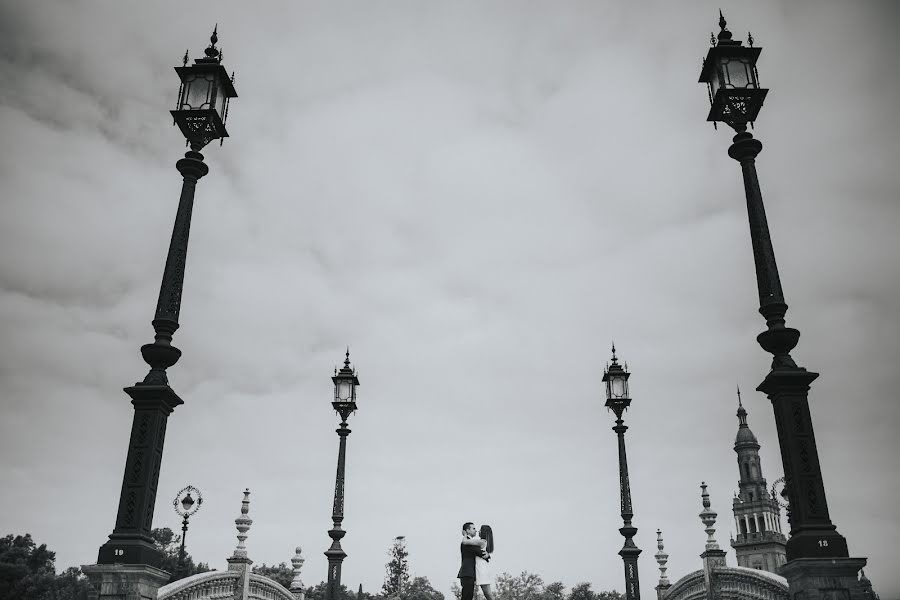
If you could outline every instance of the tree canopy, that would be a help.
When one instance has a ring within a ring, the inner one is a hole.
[[[86,600],[89,584],[78,567],[72,567],[57,575],[55,571],[55,552],[50,551],[45,544],[36,545],[30,534],[14,535],[10,534],[0,539],[0,600]]]
[[[382,592],[383,596],[388,597],[392,597],[401,593],[409,584],[409,577],[408,554],[405,543],[405,536],[396,536],[388,552],[389,560],[385,567],[386,571]]]
[[[293,569],[284,562],[277,565],[268,566],[264,563],[260,565],[252,567],[252,572],[269,578],[290,590],[290,585],[293,579]]]
[[[193,559],[186,548],[184,558],[184,568],[179,571],[179,560],[181,536],[175,534],[173,530],[167,527],[152,529],[150,534],[157,549],[162,554],[162,561],[160,568],[172,574],[171,582],[199,573],[210,571],[208,564],[204,563],[195,564]]]

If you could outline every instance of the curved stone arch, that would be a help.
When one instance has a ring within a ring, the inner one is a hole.
[[[280,584],[269,578],[251,572],[249,586],[249,600],[295,600],[294,595]]]
[[[665,592],[664,598],[667,600],[699,600],[707,598],[704,572],[701,570],[697,570],[682,577]]]
[[[242,598],[243,586],[243,578],[241,572],[233,570],[220,572],[214,571],[197,574],[177,581],[160,588],[157,595],[158,600],[230,600]],[[294,595],[288,590],[274,580],[254,573],[249,573],[248,596],[242,600],[296,600]]]
[[[723,600],[789,600],[787,581],[784,577],[762,570],[743,567],[721,567],[714,570],[714,579],[717,596]]]
[[[240,592],[241,584],[241,573],[234,571],[210,571],[193,575],[166,585],[160,588],[157,596],[158,600],[202,600],[223,598],[234,598],[236,592]]]

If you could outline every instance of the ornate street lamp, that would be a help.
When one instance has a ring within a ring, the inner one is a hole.
[[[711,107],[707,120],[715,123],[719,121],[725,122],[740,131],[745,130],[748,122],[752,123],[756,118],[769,90],[760,88],[756,62],[762,49],[753,47],[753,37],[748,33],[749,47],[744,47],[740,41],[732,40],[732,33],[725,28],[726,23],[720,11],[720,32],[717,38],[711,36],[712,46],[704,60],[699,82],[707,83]]]
[[[337,588],[341,585],[341,571],[343,559],[347,556],[341,547],[340,540],[347,534],[341,527],[344,509],[344,495],[346,440],[351,431],[347,426],[347,419],[357,408],[356,399],[359,382],[356,372],[350,365],[348,347],[343,366],[339,372],[336,368],[332,379],[334,386],[334,399],[331,405],[341,418],[340,426],[336,431],[339,436],[339,449],[332,517],[333,527],[327,532],[332,540],[332,546],[324,553],[328,560],[328,572],[326,600],[334,600]]]
[[[812,590],[817,577],[825,573],[831,578],[855,575],[866,559],[849,558],[846,539],[837,532],[830,519],[808,401],[808,390],[818,374],[798,366],[790,354],[801,336],[797,329],[787,327],[785,319],[787,308],[776,263],[754,160],[763,146],[747,130],[747,125],[756,119],[768,90],[760,88],[756,65],[761,49],[753,47],[752,36],[748,35],[749,47],[743,47],[741,42],[733,40],[720,10],[720,31],[704,61],[699,81],[708,84],[711,107],[707,120],[724,122],[737,132],[727,153],[742,167],[761,314],[766,320],[767,330],[756,336],[760,347],[773,355],[771,369],[757,389],[767,395],[773,406],[790,509],[789,520],[791,531],[786,546],[787,562],[780,572],[788,578],[792,597],[799,590]]]
[[[640,592],[637,560],[641,552],[632,539],[638,531],[632,524],[633,513],[625,445],[624,434],[628,427],[623,424],[623,414],[631,404],[628,387],[628,380],[630,373],[618,363],[613,344],[611,362],[605,370],[602,380],[606,385],[607,400],[605,406],[616,414],[616,424],[612,429],[617,434],[620,482],[620,503],[623,526],[619,531],[625,539],[624,544],[619,553],[623,560],[625,572],[625,588],[627,600],[640,600]]]
[[[196,513],[201,507],[203,500],[200,491],[194,487],[189,485],[180,490],[173,501],[174,508],[177,514],[183,517],[182,526],[182,532],[181,544],[179,554],[178,571],[176,575],[184,577],[185,540],[188,528],[189,517]],[[197,497],[196,502],[192,496],[192,491]]]
[[[237,96],[233,83],[233,74],[230,78],[222,64],[222,51],[214,45],[218,42],[217,26],[210,38],[211,44],[204,51],[205,57],[194,60],[194,64],[188,66],[188,52],[183,56],[183,67],[174,67],[181,80],[176,110],[170,111],[193,151],[198,151],[212,140],[228,137],[225,123],[230,99]]]
[[[209,172],[199,151],[210,141],[227,136],[224,126],[229,98],[237,97],[232,83],[221,64],[221,51],[215,45],[218,39],[215,29],[204,58],[197,59],[188,67],[186,53],[181,67],[175,67],[181,81],[177,110],[171,112],[192,148],[175,165],[184,178],[154,319],[155,341],[140,348],[143,358],[150,368],[144,380],[124,390],[132,399],[135,411],[114,531],[99,551],[98,564],[160,565],[161,560],[150,535],[168,415],[184,401],[169,386],[166,370],[179,360],[182,352],[171,344],[173,335],[178,328],[187,250],[195,188],[198,180]]]

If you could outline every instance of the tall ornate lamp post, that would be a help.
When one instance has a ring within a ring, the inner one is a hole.
[[[856,582],[856,573],[865,563],[865,559],[850,559],[846,541],[830,520],[808,401],[808,390],[818,374],[798,366],[789,354],[801,336],[797,329],[787,327],[785,319],[787,308],[777,268],[754,161],[763,145],[747,131],[747,125],[756,119],[768,90],[760,87],[756,63],[762,48],[753,47],[753,38],[748,34],[748,47],[733,38],[720,11],[720,32],[711,41],[712,45],[704,61],[699,81],[708,85],[711,108],[706,120],[725,123],[737,132],[727,153],[742,167],[761,314],[766,320],[767,329],[756,337],[760,347],[773,355],[771,370],[756,390],[766,393],[773,405],[790,508],[791,536],[786,545],[787,564],[781,569],[791,585],[792,598],[796,591],[805,590],[813,597],[819,596],[812,590],[824,576],[832,577],[847,570]]]
[[[623,424],[623,414],[631,403],[628,390],[628,380],[630,373],[618,363],[613,344],[611,362],[605,370],[602,380],[606,385],[607,400],[605,406],[616,414],[616,425],[612,428],[618,438],[618,451],[620,482],[620,497],[621,515],[624,525],[619,530],[625,539],[624,544],[618,554],[624,559],[626,600],[640,600],[640,591],[637,561],[641,551],[632,540],[638,529],[632,525],[633,514],[624,435],[628,427]]]
[[[98,551],[98,565],[87,565],[86,571],[97,589],[101,588],[100,597],[130,598],[145,582],[163,577],[154,572],[151,577],[138,574],[141,569],[131,569],[143,583],[131,585],[130,592],[115,595],[120,583],[105,585],[110,581],[125,581],[113,575],[121,565],[144,565],[156,568],[161,560],[150,535],[168,417],[183,401],[169,385],[166,370],[177,362],[182,352],[171,344],[174,332],[179,328],[179,316],[195,185],[209,171],[199,150],[212,140],[227,137],[225,123],[228,101],[236,95],[232,81],[221,64],[221,51],[216,47],[217,35],[215,30],[204,56],[188,67],[186,53],[181,67],[175,69],[181,81],[177,106],[172,114],[191,148],[175,165],[184,178],[153,324],[155,341],[141,347],[141,353],[150,370],[142,381],[124,390],[131,398],[135,410],[119,501],[115,527],[107,542]],[[97,568],[114,565],[115,569]]]
[[[173,502],[176,513],[183,517],[182,524],[182,536],[179,554],[178,571],[177,576],[184,576],[184,568],[185,546],[186,536],[188,529],[189,518],[199,510],[203,501],[200,491],[195,487],[188,485],[177,494]],[[196,502],[192,496],[192,491],[197,497]]]
[[[347,556],[341,547],[340,541],[346,533],[341,527],[343,518],[346,444],[347,438],[351,431],[347,426],[347,419],[357,409],[356,398],[359,383],[355,369],[350,367],[349,348],[345,355],[344,365],[339,371],[335,368],[335,374],[332,378],[334,385],[334,399],[331,405],[341,418],[340,426],[336,431],[339,436],[339,448],[332,518],[334,526],[328,532],[332,542],[331,547],[324,553],[328,560],[328,574],[326,600],[334,600],[337,588],[341,585],[341,569],[343,559]]]

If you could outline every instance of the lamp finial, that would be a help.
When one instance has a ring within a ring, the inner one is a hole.
[[[736,43],[732,41],[732,34],[726,27],[727,23],[720,8],[719,12],[720,14],[720,18],[718,23],[720,27],[720,31],[717,36],[717,43],[724,45],[733,45]]]
[[[215,59],[219,57],[220,51],[215,46],[218,41],[217,30],[217,22],[210,38],[210,44],[204,51],[207,57],[211,59]]]
[[[187,64],[189,60],[189,52],[187,48],[186,50],[183,57],[183,66],[187,66]]]

